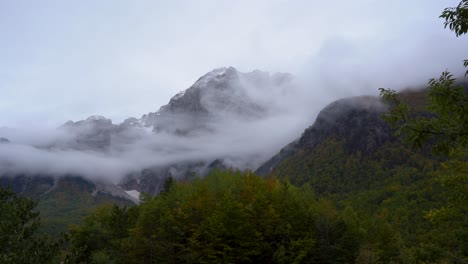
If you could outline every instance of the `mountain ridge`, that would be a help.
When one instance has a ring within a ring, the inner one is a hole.
[[[114,124],[111,119],[98,115],[92,115],[85,119],[76,121],[67,121],[57,129],[62,135],[55,140],[30,146],[35,150],[62,153],[76,152],[99,156],[112,155],[118,158],[123,155],[122,151],[136,151],[127,147],[137,143],[142,146],[155,143],[148,135],[160,134],[166,137],[185,138],[189,140],[194,140],[201,135],[208,139],[212,133],[217,133],[221,123],[228,117],[250,122],[264,118],[267,113],[267,102],[259,100],[261,94],[275,89],[279,90],[292,81],[292,75],[284,73],[271,74],[257,70],[245,74],[232,67],[216,68],[202,76],[188,88],[174,95],[167,104],[160,107],[158,111],[145,114],[140,118],[130,117],[119,123]],[[161,190],[162,184],[167,177],[191,178],[195,174],[203,175],[216,167],[231,167],[232,163],[227,160],[232,158],[228,155],[218,155],[207,159],[201,158],[181,159],[161,164],[157,162],[151,165],[151,157],[147,156],[146,165],[128,172],[118,185],[128,191],[136,191],[156,194]],[[160,143],[156,142],[155,148],[166,149],[168,145],[159,146]],[[66,176],[66,172],[52,177]],[[91,182],[99,185],[99,181],[94,181],[91,176]],[[13,141],[11,148],[20,143]],[[24,175],[29,172],[21,172],[16,175]],[[79,173],[72,172],[69,174],[79,176]],[[15,174],[10,172],[6,174],[11,176]],[[152,154],[150,148],[147,155]],[[127,196],[128,200],[135,201]],[[107,182],[109,186],[113,183]]]

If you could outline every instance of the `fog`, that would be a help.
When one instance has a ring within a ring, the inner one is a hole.
[[[227,166],[243,169],[254,169],[290,142],[298,138],[306,127],[312,124],[318,112],[332,101],[351,96],[377,95],[379,87],[402,89],[410,87],[424,87],[429,79],[438,77],[446,68],[458,76],[463,76],[462,60],[468,57],[465,37],[456,38],[452,32],[443,29],[443,21],[438,17],[445,6],[455,5],[457,1],[396,1],[386,2],[369,0],[339,1],[333,7],[326,1],[279,1],[176,1],[167,4],[145,1],[134,5],[123,2],[98,4],[88,1],[73,5],[49,1],[40,5],[20,1],[0,3],[0,28],[8,40],[0,43],[0,109],[0,136],[8,139],[11,143],[0,143],[0,174],[26,173],[55,175],[75,174],[94,179],[104,179],[116,182],[129,173],[150,167],[189,162],[210,162],[221,158]],[[205,94],[201,103],[215,115],[204,121],[188,116],[166,115],[164,125],[176,127],[171,131],[153,131],[153,127],[133,127],[123,129],[120,123],[126,118],[154,112],[179,91],[189,88],[200,76],[218,67],[232,66],[245,73],[257,69],[272,73],[256,72],[259,82],[243,81],[241,89],[228,95],[237,98],[229,107],[217,95]],[[113,124],[107,124],[95,135],[94,126],[69,129],[60,126],[68,120],[82,120],[93,114],[103,115],[112,119]],[[289,80],[277,86],[268,81],[277,71],[292,73],[282,77]],[[187,134],[176,133],[177,129],[192,130]]]
[[[298,98],[304,95],[301,88],[290,75],[268,73],[257,71],[246,74],[233,70],[235,76],[239,75],[241,80],[226,81],[222,77],[220,82],[231,87],[223,90],[218,87],[212,88],[213,84],[201,87],[202,94],[199,101],[210,114],[199,119],[195,113],[165,113],[163,118],[158,117],[156,127],[161,127],[162,131],[154,131],[154,127],[118,125],[102,117],[92,117],[87,120],[67,123],[55,129],[40,130],[0,128],[0,136],[8,139],[10,143],[0,144],[0,173],[13,175],[20,173],[31,175],[49,175],[53,176],[78,175],[92,179],[107,180],[117,183],[126,175],[139,172],[143,169],[178,164],[204,162],[204,167],[216,160],[221,160],[224,166],[239,169],[255,169],[274,154],[285,144],[297,138],[301,132],[311,122],[314,110]],[[187,133],[180,134],[175,131],[187,129]],[[280,80],[280,84],[273,85],[272,80]]]

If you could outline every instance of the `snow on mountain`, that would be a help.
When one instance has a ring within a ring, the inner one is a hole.
[[[34,154],[43,157],[50,157],[52,165],[48,166],[42,163],[40,167],[45,172],[56,175],[64,172],[79,176],[81,171],[88,179],[103,178],[124,179],[120,184],[127,190],[143,191],[156,194],[162,187],[164,179],[170,176],[178,178],[190,178],[195,174],[202,175],[217,167],[234,167],[240,169],[253,169],[265,159],[259,152],[265,152],[265,148],[274,148],[270,143],[258,138],[254,140],[262,131],[264,123],[274,115],[273,111],[278,104],[278,99],[272,101],[272,96],[282,99],[281,95],[288,91],[288,85],[292,79],[289,74],[280,73],[274,74],[258,71],[243,73],[232,67],[215,69],[202,76],[191,86],[172,97],[169,102],[157,111],[146,114],[139,118],[131,117],[119,124],[113,124],[111,120],[99,115],[94,115],[79,121],[68,121],[58,129],[64,136],[50,143],[34,146]],[[24,164],[12,164],[18,168],[25,168]],[[35,168],[28,168],[30,172]]]
[[[248,120],[263,119],[268,113],[269,109],[274,108],[276,102],[271,100],[271,94],[277,95],[283,91],[285,85],[291,82],[292,78],[289,74],[281,73],[271,74],[257,70],[249,73],[243,73],[238,71],[232,67],[227,68],[219,68],[212,71],[199,78],[192,86],[172,97],[168,104],[163,106],[156,112],[145,114],[140,120],[143,125],[147,127],[153,127],[154,132],[165,131],[170,133],[189,134],[192,132],[205,131],[210,131],[212,127],[210,123],[227,117],[235,119]]]

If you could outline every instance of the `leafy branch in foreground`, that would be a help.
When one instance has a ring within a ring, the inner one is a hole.
[[[456,79],[448,72],[443,72],[439,79],[433,79],[429,80],[427,114],[417,114],[411,108],[403,99],[401,95],[390,89],[379,88],[380,94],[384,100],[390,104],[390,109],[389,113],[384,115],[384,119],[397,129],[397,134],[404,136],[408,142],[415,146],[420,147],[426,142],[430,140],[434,140],[434,152],[450,155],[468,146],[468,92],[462,87],[455,84]]]
[[[458,37],[467,33],[468,33],[468,0],[463,0],[455,7],[451,7],[445,8],[440,17],[445,19],[444,28],[448,28],[452,31],[454,31],[455,35]],[[468,68],[468,60],[464,60],[464,66]],[[467,70],[465,75],[468,74]]]
[[[396,131],[413,145],[421,147],[429,141],[435,153],[444,155],[448,159],[441,163],[441,168],[436,173],[439,182],[448,189],[447,204],[439,208],[432,209],[426,213],[426,218],[435,224],[444,225],[462,226],[467,222],[468,172],[468,90],[455,84],[456,79],[448,72],[444,72],[439,79],[431,79],[429,83],[427,105],[427,112],[417,113],[405,102],[403,96],[390,89],[379,88],[382,97],[390,106],[390,111],[382,117],[398,130]]]
[[[452,31],[454,31],[457,37],[464,34],[468,33],[468,0],[463,0],[455,7],[451,7],[445,8],[443,12],[440,17],[445,19],[444,26],[446,29],[447,27]]]

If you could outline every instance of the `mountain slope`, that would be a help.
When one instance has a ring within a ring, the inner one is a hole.
[[[265,93],[283,93],[291,85],[292,76],[285,73],[276,73],[271,75],[257,70],[249,73],[238,72],[234,67],[216,69],[199,78],[192,86],[174,96],[167,105],[162,106],[158,111],[143,115],[141,119],[127,119],[124,123],[130,123],[135,127],[143,127],[150,128],[156,134],[169,134],[191,139],[191,142],[204,141],[212,137],[215,141],[228,121],[237,122],[243,125],[267,119],[276,114],[278,106],[275,101],[267,100]],[[182,179],[192,178],[194,174],[205,175],[214,168],[219,167],[223,168],[232,167],[238,169],[254,169],[258,166],[263,157],[256,157],[258,150],[252,149],[251,153],[237,154],[227,153],[208,156],[202,153],[195,158],[185,159],[158,165],[149,166],[141,170],[127,175],[120,184],[124,189],[133,188],[139,191],[154,194],[158,193],[161,189],[164,179],[171,177]],[[248,158],[244,155],[253,155]]]
[[[163,106],[156,112],[143,115],[139,121],[145,126],[149,126],[153,127],[154,131],[167,131],[180,134],[187,134],[195,132],[201,128],[209,129],[209,122],[215,122],[224,117],[228,116],[232,118],[249,119],[260,119],[266,115],[269,107],[267,102],[261,102],[262,93],[274,92],[282,89],[291,82],[292,77],[288,74],[282,73],[277,73],[272,75],[257,70],[249,73],[242,73],[231,67],[228,68],[218,68],[206,74],[200,78],[188,89],[179,93],[172,98],[168,104]]]
[[[334,102],[321,111],[314,124],[304,131],[299,140],[291,143],[256,171],[263,175],[274,175],[282,179],[288,179],[292,184],[310,186],[317,196],[331,199],[341,208],[353,207],[363,219],[373,219],[388,226],[395,233],[401,236],[401,242],[408,252],[422,259],[442,259],[448,256],[463,256],[463,243],[466,243],[463,226],[463,216],[454,218],[451,226],[430,222],[426,216],[430,210],[450,203],[448,192],[439,182],[445,172],[440,165],[444,157],[434,157],[428,149],[414,149],[403,143],[394,135],[394,131],[380,116],[387,110],[378,98],[366,97],[344,99]],[[423,92],[408,92],[402,95],[415,109],[423,110],[425,100],[420,100],[425,96]]]
[[[298,140],[289,144],[285,147],[276,155],[257,169],[258,174],[265,175],[274,170],[281,162],[289,157],[294,155],[301,151],[312,149],[327,139],[332,137],[339,138],[346,138],[347,144],[346,148],[348,153],[357,150],[364,152],[373,151],[387,141],[394,140],[389,125],[384,122],[380,119],[380,115],[385,111],[385,107],[377,98],[369,97],[354,97],[339,100],[330,104],[319,113],[313,125],[306,129]]]
[[[0,186],[8,187],[15,192],[21,195],[37,200],[38,202],[37,210],[41,213],[42,223],[42,229],[49,234],[53,234],[57,235],[61,232],[67,231],[70,224],[79,224],[82,218],[88,214],[93,208],[107,204],[130,205],[134,204],[137,200],[128,195],[125,191],[115,186],[107,184],[93,182],[86,180],[81,177],[66,176],[58,178],[42,175],[17,175],[15,176],[4,176],[0,177]]]
[[[235,152],[223,146],[252,137],[248,132],[256,123],[276,115],[280,110],[277,104],[268,99],[268,94],[287,93],[292,77],[288,74],[279,73],[271,74],[259,71],[243,73],[231,67],[216,69],[199,78],[190,88],[172,97],[168,104],[161,107],[158,111],[146,114],[139,118],[129,118],[120,124],[114,124],[111,120],[101,116],[91,116],[84,120],[76,121],[68,121],[43,139],[24,140],[25,137],[16,137],[16,130],[0,129],[0,185],[9,186],[16,192],[39,200],[39,208],[48,223],[46,227],[55,232],[63,231],[68,223],[76,223],[88,209],[104,203],[130,204],[135,202],[139,192],[154,194],[159,193],[168,177],[187,180],[193,178],[195,174],[204,175],[213,169],[233,167],[239,169],[254,168],[270,154],[261,147],[253,148],[248,144]],[[233,134],[225,135],[226,129],[233,122],[242,126],[242,130]],[[36,133],[32,132],[32,137],[37,137]],[[246,131],[243,137],[241,131]]]

